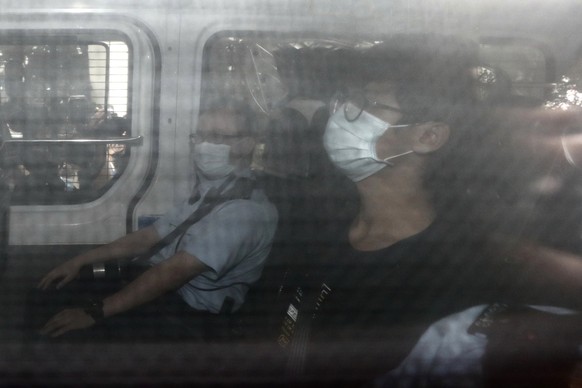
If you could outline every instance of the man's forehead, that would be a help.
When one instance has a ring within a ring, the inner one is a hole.
[[[237,132],[239,129],[241,118],[237,113],[227,109],[219,109],[205,112],[200,116],[199,123],[199,130],[208,131],[214,130],[215,131]]]

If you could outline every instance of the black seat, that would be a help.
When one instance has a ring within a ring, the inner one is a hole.
[[[296,292],[311,287],[311,281],[321,270],[321,254],[333,241],[342,225],[351,220],[358,204],[356,189],[351,182],[336,170],[329,160],[323,147],[322,137],[328,117],[326,108],[319,109],[314,116],[311,126],[300,112],[287,108],[276,114],[269,124],[269,135],[265,144],[264,172],[260,182],[269,198],[277,207],[279,214],[278,228],[272,249],[260,280],[251,287],[245,303],[237,316],[244,336],[256,339],[277,339],[291,299],[297,298]]]

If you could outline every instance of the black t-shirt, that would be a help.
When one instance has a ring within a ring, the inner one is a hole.
[[[324,265],[321,269],[323,281],[330,289],[326,298],[320,302],[316,309],[315,316],[318,327],[324,328],[322,335],[340,334],[341,330],[362,330],[361,335],[368,335],[371,329],[377,326],[381,328],[402,324],[428,316],[453,312],[463,308],[466,304],[462,301],[467,297],[457,294],[458,283],[464,283],[463,279],[473,275],[474,270],[480,263],[474,247],[466,244],[455,246],[454,242],[445,240],[437,227],[433,225],[423,232],[383,249],[372,251],[359,251],[351,247],[346,238],[324,257]],[[474,283],[473,287],[484,287]]]
[[[309,290],[313,295],[311,301],[303,304],[303,316],[309,316],[309,341],[317,343],[330,343],[345,341],[384,344],[386,348],[378,353],[383,357],[382,364],[385,371],[396,367],[409,352],[423,332],[433,323],[441,318],[476,305],[495,303],[515,303],[544,304],[568,307],[568,298],[564,299],[564,291],[557,288],[540,287],[529,274],[527,269],[475,238],[464,238],[436,222],[423,232],[383,249],[375,251],[360,251],[353,249],[347,240],[347,230],[343,241],[328,249],[327,255],[322,253],[318,264],[309,273]]]

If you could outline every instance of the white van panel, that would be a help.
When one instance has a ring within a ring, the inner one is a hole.
[[[120,18],[116,15],[106,14],[97,15],[82,13],[53,13],[48,17],[39,18],[31,15],[2,15],[2,30],[21,29],[24,23],[31,29],[50,31],[67,29],[98,30],[110,29],[121,32],[127,36],[133,49],[135,64],[133,71],[133,94],[132,109],[133,113],[132,128],[133,136],[143,136],[143,145],[133,148],[130,161],[126,171],[112,189],[96,201],[81,205],[13,206],[11,210],[10,225],[10,245],[23,245],[80,244],[106,242],[125,233],[127,207],[142,185],[151,162],[152,151],[156,145],[152,135],[157,124],[154,120],[156,108],[154,104],[157,79],[156,66],[160,65],[155,51],[157,43],[141,22],[130,18]],[[156,21],[163,26],[166,20]]]

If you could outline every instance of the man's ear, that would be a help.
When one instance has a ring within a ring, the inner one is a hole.
[[[435,122],[428,122],[430,123],[423,124],[417,127],[416,132],[415,141],[413,147],[413,151],[420,154],[427,154],[435,151],[441,148],[449,140],[450,130],[449,126],[443,123]]]

